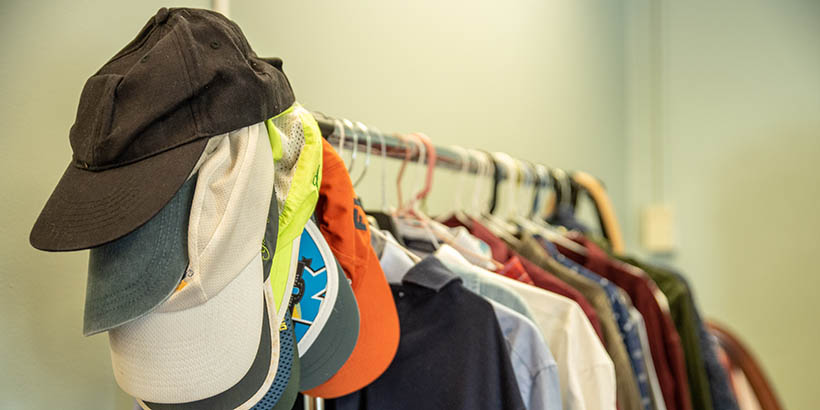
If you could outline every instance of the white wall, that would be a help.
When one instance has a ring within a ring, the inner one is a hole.
[[[606,180],[618,210],[625,209],[624,177],[622,7],[619,2],[599,1],[443,2],[425,0],[413,2],[392,1],[330,2],[232,2],[232,14],[260,55],[280,55],[299,99],[310,108],[366,122],[388,131],[424,131],[437,143],[506,151],[517,157],[556,166],[585,170]],[[4,192],[0,222],[0,346],[0,408],[55,408],[68,409],[129,408],[130,402],[113,381],[105,335],[82,338],[81,328],[87,252],[52,254],[35,251],[28,244],[29,230],[71,156],[67,137],[84,81],[137,33],[162,2],[76,1],[5,1],[0,4],[0,33],[3,37],[0,65],[0,119],[5,129],[0,141],[0,192]],[[431,209],[445,209],[453,186],[442,176],[432,194]],[[376,167],[362,189],[365,200],[376,205],[378,198]],[[207,1],[192,1],[185,4],[206,8]]]
[[[820,331],[815,324],[820,310],[816,298],[820,273],[814,261],[820,252],[818,205],[820,137],[820,3],[815,1],[772,1],[758,0],[719,2],[699,1],[630,2],[626,13],[628,92],[627,138],[629,147],[627,237],[632,249],[638,249],[638,210],[654,200],[671,204],[676,210],[679,251],[667,260],[683,268],[693,282],[696,295],[707,317],[712,317],[736,330],[763,362],[788,409],[818,409],[815,371],[820,365],[815,349],[820,342]],[[658,6],[654,32],[649,4]],[[661,177],[653,183],[652,174]]]

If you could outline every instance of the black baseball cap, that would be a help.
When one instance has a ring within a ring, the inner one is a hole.
[[[73,153],[71,161],[32,229],[29,242],[36,248],[49,251],[69,251],[95,247],[117,239],[135,230],[156,215],[171,199],[190,175],[210,137],[261,122],[286,110],[295,100],[288,80],[281,70],[281,60],[259,58],[251,48],[239,27],[221,14],[209,10],[184,8],[162,8],[147,23],[135,38],[87,80],[81,95],[75,123],[71,128],[69,138]]]

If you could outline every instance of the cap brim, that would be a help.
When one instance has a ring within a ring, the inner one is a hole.
[[[330,379],[344,365],[355,347],[359,332],[359,311],[353,292],[342,269],[316,225],[311,219],[306,225],[300,244],[300,260],[310,259],[310,266],[306,266],[301,278],[308,280],[307,275],[325,271],[326,284],[323,288],[314,290],[318,295],[304,294],[301,300],[319,298],[323,300],[316,315],[301,325],[310,326],[298,342],[301,365],[300,390],[309,390],[318,386]]]
[[[147,314],[170,296],[178,285],[188,263],[187,250],[188,218],[196,184],[196,175],[188,180],[162,209],[145,224],[120,239],[92,249],[89,254],[89,261],[83,334],[87,336],[114,328]]]
[[[208,138],[201,138],[192,142],[128,165],[96,172],[80,169],[70,163],[41,212],[30,234],[30,244],[36,248],[47,251],[71,251],[95,247],[120,238],[146,223],[166,205],[187,179],[206,146]]]
[[[264,315],[263,326],[258,349],[251,367],[240,381],[227,390],[215,396],[192,402],[167,404],[141,401],[140,405],[147,409],[156,410],[192,410],[215,409],[230,409],[251,405],[256,402],[255,397],[260,397],[274,387],[271,384],[275,384],[274,377],[278,378],[280,373],[286,371],[289,375],[289,368],[292,357],[288,358],[287,348],[283,350],[281,342],[287,337],[286,332],[279,330],[279,326],[272,326],[270,320],[273,314],[270,292],[266,290],[265,294],[266,302],[264,308]],[[288,363],[288,370],[282,366],[283,361]]]
[[[399,345],[399,321],[391,290],[384,275],[371,272],[382,272],[378,260],[371,251],[362,269],[368,273],[359,276],[352,286],[359,311],[359,333],[356,345],[348,359],[337,373],[325,383],[304,393],[315,397],[336,398],[361,389],[374,381],[388,368],[394,357]]]
[[[300,361],[296,349],[295,336],[293,332],[293,324],[289,313],[287,313],[283,322],[284,326],[280,330],[280,351],[279,362],[274,381],[263,397],[255,401],[252,410],[275,409],[280,408],[290,410],[294,403],[298,394],[298,390],[300,370]]]
[[[293,354],[293,363],[290,377],[287,381],[287,383],[281,396],[271,410],[290,410],[294,408],[294,404],[299,396],[300,367],[300,360],[297,354]],[[255,406],[253,410],[265,410],[270,407],[260,405],[259,408]]]
[[[224,288],[207,302],[189,309],[166,312],[154,312],[139,319],[109,331],[112,364],[115,378],[122,389],[134,397],[157,403],[184,403],[201,400],[220,394],[238,383],[250,370],[256,358],[266,316],[261,255],[257,256]],[[264,368],[266,375],[269,366],[269,362]]]

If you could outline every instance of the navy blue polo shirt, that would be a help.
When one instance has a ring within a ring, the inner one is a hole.
[[[390,409],[495,410],[501,409],[525,410],[504,339],[492,306],[481,297],[463,287],[459,278],[433,257],[427,257],[409,270],[404,277],[401,285],[390,285],[400,319],[400,343],[394,359],[383,375],[363,389],[329,402],[328,408],[339,410]]]

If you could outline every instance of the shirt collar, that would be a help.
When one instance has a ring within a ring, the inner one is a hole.
[[[409,270],[404,276],[402,280],[402,284],[412,284],[433,290],[438,292],[451,282],[455,281],[462,282],[459,278],[445,267],[438,259],[432,256],[428,256]]]

